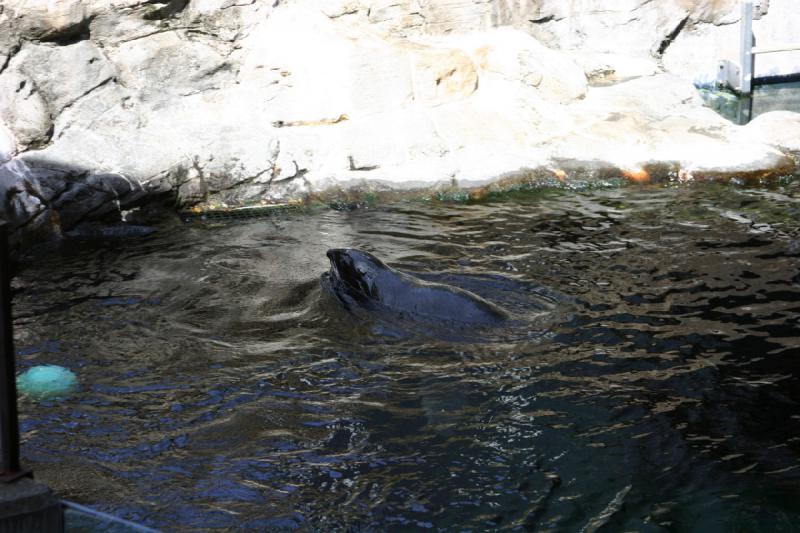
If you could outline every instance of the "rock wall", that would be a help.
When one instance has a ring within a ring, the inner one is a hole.
[[[785,172],[792,164],[785,141],[772,139],[766,128],[738,128],[703,108],[689,81],[702,60],[691,53],[705,32],[719,40],[739,18],[734,0],[624,0],[609,8],[601,1],[499,0],[71,0],[1,0],[0,17],[0,214],[26,230],[61,231],[90,218],[115,214],[151,196],[172,193],[180,205],[240,205],[287,200],[325,191],[482,185],[511,172],[536,168],[561,178],[566,164],[611,165],[637,176],[647,165],[665,164],[683,177],[705,172]],[[795,0],[773,0],[769,11],[781,14]],[[664,72],[663,63],[684,78]],[[798,122],[785,118],[791,132]]]
[[[700,82],[715,80],[717,61],[726,59],[739,65],[739,33],[740,7],[739,2],[731,2],[717,19],[699,20],[678,34],[664,56],[663,61],[665,68],[682,76]],[[788,43],[800,43],[800,4],[791,0],[761,0],[757,5],[753,29],[756,46],[770,46]],[[755,62],[755,77],[796,73],[800,73],[800,50],[773,54],[757,55]]]

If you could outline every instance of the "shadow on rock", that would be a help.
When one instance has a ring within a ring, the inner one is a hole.
[[[105,172],[43,158],[27,157],[13,159],[0,166],[0,218],[11,223],[13,229],[12,236],[14,243],[24,245],[68,236],[103,235],[109,232],[104,230],[97,223],[87,224],[90,220],[112,225],[122,222],[146,223],[158,217],[157,212],[163,213],[168,202],[166,194],[148,190],[140,184],[118,173]],[[146,201],[161,199],[151,203],[155,207],[139,217],[130,217],[125,211],[142,206]],[[111,232],[115,235],[124,235],[125,231],[118,229]],[[80,228],[89,227],[88,233]]]

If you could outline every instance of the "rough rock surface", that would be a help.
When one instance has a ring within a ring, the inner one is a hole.
[[[772,115],[742,129],[703,107],[691,83],[694,74],[719,59],[691,53],[705,43],[726,42],[739,17],[735,0],[674,1],[628,0],[622,2],[533,0],[301,0],[266,2],[246,0],[0,0],[0,213],[25,230],[59,232],[90,218],[116,213],[150,196],[171,193],[180,205],[244,205],[285,200],[355,188],[375,190],[484,185],[501,176],[532,169],[564,178],[564,168],[612,168],[638,179],[658,167],[682,178],[738,172],[760,175],[791,170],[800,134],[800,122],[791,114]],[[776,23],[778,36],[787,30],[792,0],[774,0],[759,26]]]
[[[663,61],[667,69],[688,79],[704,82],[715,79],[718,60],[728,60],[739,64],[739,36],[740,2],[725,2],[717,18],[709,17],[699,20],[679,33],[664,54]],[[756,46],[771,46],[799,42],[797,29],[800,22],[800,9],[797,3],[785,0],[761,0],[761,9],[756,11],[757,17],[753,25]],[[800,72],[800,51],[758,55],[754,65],[756,77]]]

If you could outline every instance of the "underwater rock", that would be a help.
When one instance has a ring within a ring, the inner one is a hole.
[[[106,225],[95,223],[83,223],[64,233],[65,236],[77,239],[110,239],[108,238],[120,239],[142,237],[149,235],[157,231],[155,227],[133,224],[124,224]]]

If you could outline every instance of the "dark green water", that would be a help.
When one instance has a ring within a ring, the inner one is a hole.
[[[25,259],[16,282],[17,344],[21,369],[37,364],[64,364],[78,373],[83,388],[65,402],[21,404],[24,461],[62,496],[163,530],[342,531],[798,531],[800,516],[800,185],[789,183],[769,190],[710,185],[532,192],[475,205],[414,202],[361,210],[286,213],[255,221],[174,224],[139,239],[70,243]],[[519,319],[507,327],[440,340],[419,324],[398,335],[366,316],[352,317],[319,288],[328,248],[353,246],[369,250],[401,270],[468,288],[509,309]],[[564,296],[544,315],[529,312],[544,293]]]
[[[800,112],[800,82],[796,81],[755,86],[751,97],[738,97],[729,91],[703,88],[699,89],[700,94],[706,104],[727,119],[742,126],[760,115],[773,111],[785,111]]]

